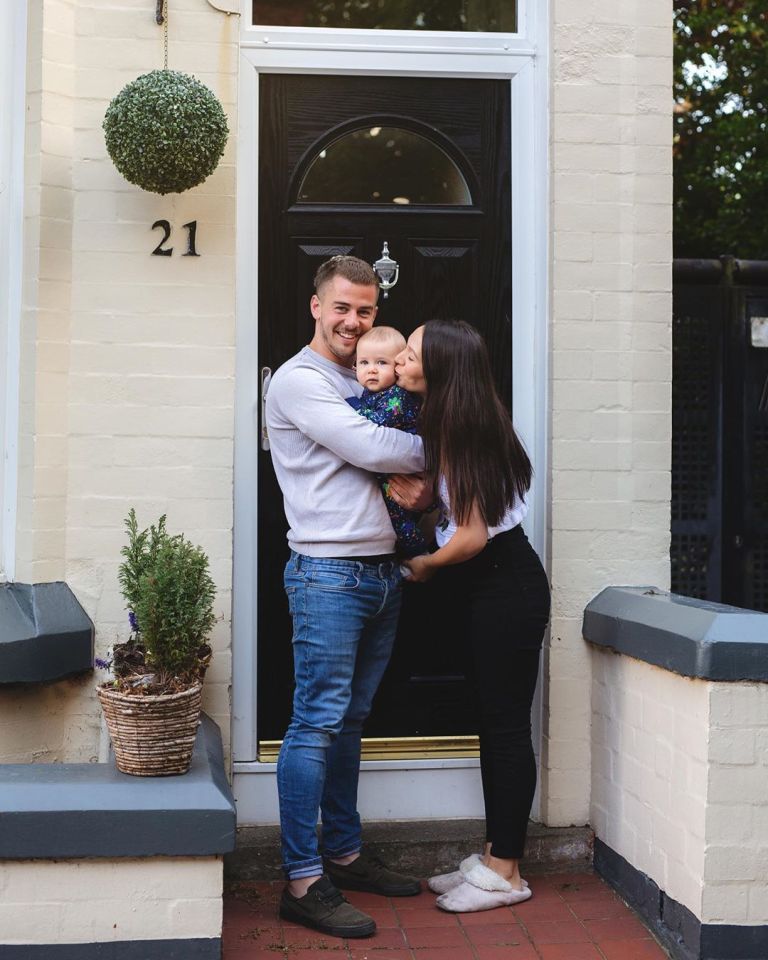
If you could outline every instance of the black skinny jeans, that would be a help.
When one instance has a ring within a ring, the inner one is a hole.
[[[529,817],[536,786],[536,766],[531,737],[531,709],[537,681],[541,645],[550,613],[550,589],[543,566],[520,526],[495,537],[476,558],[446,569],[455,596],[463,597],[462,608],[469,660],[468,671],[473,680],[478,703],[481,770],[486,818],[486,835],[494,857],[518,859],[523,855]]]

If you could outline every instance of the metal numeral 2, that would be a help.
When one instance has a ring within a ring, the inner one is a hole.
[[[164,233],[163,237],[156,247],[152,252],[152,255],[161,256],[171,256],[173,252],[173,247],[165,249],[163,245],[169,240],[171,233],[171,225],[169,221],[164,219],[159,219],[152,224],[153,230],[159,227],[163,229]],[[196,250],[196,237],[197,221],[191,221],[181,226],[188,231],[188,239],[187,250],[182,256],[192,256],[196,257],[201,255]]]

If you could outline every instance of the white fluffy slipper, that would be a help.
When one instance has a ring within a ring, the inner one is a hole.
[[[462,861],[458,870],[448,873],[437,875],[431,878],[427,882],[428,886],[431,891],[437,894],[444,894],[458,886],[464,881],[466,873],[476,864],[481,862],[482,858],[481,854],[477,853],[469,856]],[[527,881],[523,879],[522,882],[523,887],[527,889],[529,885]]]
[[[430,890],[437,894],[444,894],[456,887],[464,881],[465,875],[477,863],[481,862],[481,854],[477,853],[470,855],[461,862],[458,870],[448,873],[441,874],[430,878],[427,883]]]
[[[523,902],[533,896],[531,891],[527,886],[522,890],[517,890],[506,880],[478,861],[465,875],[462,883],[437,898],[436,903],[439,908],[451,912],[476,912]]]

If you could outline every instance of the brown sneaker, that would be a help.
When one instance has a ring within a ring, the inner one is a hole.
[[[376,855],[361,851],[360,856],[348,865],[341,865],[324,858],[324,869],[332,881],[339,889],[369,892],[390,897],[417,896],[421,891],[421,885],[419,880],[410,876],[399,874],[390,869]]]
[[[343,938],[359,938],[371,936],[375,933],[376,925],[374,920],[350,904],[327,876],[323,875],[310,886],[306,894],[300,898],[294,897],[286,887],[283,891],[280,903],[279,914],[281,918],[319,931],[328,935]]]

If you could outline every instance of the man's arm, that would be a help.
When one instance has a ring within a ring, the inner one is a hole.
[[[354,411],[333,386],[320,372],[298,367],[277,383],[272,382],[266,403],[311,439],[337,454],[343,460],[368,471],[382,473],[415,473],[424,469],[423,447],[420,437],[372,423]]]

